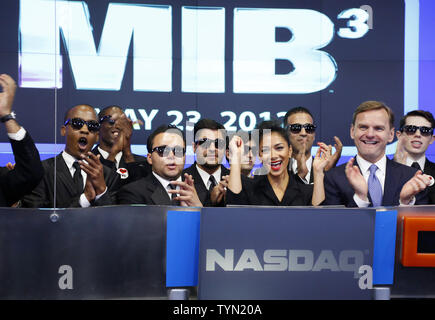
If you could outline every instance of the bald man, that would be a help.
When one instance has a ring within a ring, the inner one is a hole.
[[[94,107],[85,104],[72,107],[65,113],[64,122],[60,130],[61,135],[65,137],[65,149],[59,156],[42,161],[45,171],[43,179],[33,191],[22,199],[23,207],[63,208],[70,207],[84,207],[111,204],[110,195],[117,183],[117,176],[111,174],[111,170],[100,163],[100,157],[89,151],[98,140],[100,125]],[[56,172],[56,187],[54,183],[54,176]]]

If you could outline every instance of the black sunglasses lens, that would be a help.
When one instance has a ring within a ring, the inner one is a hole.
[[[210,140],[206,138],[202,139],[196,142],[202,147],[205,148],[209,148],[209,147],[211,144],[211,140]]]
[[[86,123],[88,127],[88,130],[92,132],[96,132],[99,131],[100,126],[99,122],[93,120],[89,121],[84,121],[83,119],[77,118],[73,118],[70,122],[71,126],[76,130],[80,130]]]
[[[306,131],[306,132],[310,134],[315,132],[316,127],[315,126],[311,124],[306,124],[308,125],[304,125],[304,127]]]
[[[432,135],[433,131],[433,129],[428,127],[423,126],[421,127],[420,128],[421,135],[425,136],[429,136]]]
[[[410,134],[415,134],[418,129],[419,129],[422,136],[429,136],[433,134],[433,128],[428,127],[424,126],[419,127],[410,125],[408,126],[404,126],[404,130],[407,134],[412,135]]]
[[[158,146],[160,147],[155,147],[151,152],[156,151],[160,157],[167,157],[169,156],[172,151],[174,155],[174,156],[180,158],[182,158],[183,157],[185,153],[185,149],[179,146],[174,147],[162,146]]]
[[[173,148],[173,150],[175,157],[182,158],[184,156],[185,150],[185,149],[179,146],[177,146]]]
[[[87,124],[89,131],[95,132],[99,131],[100,127],[100,123],[96,121],[90,120],[92,121],[88,121]]]
[[[291,125],[287,128],[289,129],[291,133],[298,133],[302,130],[302,126],[299,124],[294,124],[292,125]]]
[[[79,118],[72,118],[70,122],[72,127],[77,130],[81,129],[84,126],[85,122],[85,121]]]
[[[416,132],[417,128],[418,127],[412,126],[406,126],[405,125],[404,130],[407,134],[414,134]]]

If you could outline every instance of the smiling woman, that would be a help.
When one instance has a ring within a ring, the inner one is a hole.
[[[327,162],[327,157],[320,147],[313,164],[315,180],[313,190],[313,185],[308,185],[300,182],[288,169],[289,160],[292,153],[290,142],[285,130],[277,123],[273,121],[265,121],[259,125],[259,156],[267,173],[266,175],[257,176],[253,179],[249,179],[241,175],[241,157],[244,146],[243,140],[239,136],[234,136],[229,145],[230,153],[230,163],[231,167],[227,195],[227,204],[254,205],[301,206],[321,203],[324,197],[323,186],[323,170]]]

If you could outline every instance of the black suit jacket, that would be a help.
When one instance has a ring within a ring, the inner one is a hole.
[[[313,190],[313,185],[303,183],[302,181],[298,181],[295,175],[290,172],[290,179],[283,197],[280,202],[275,194],[272,187],[269,182],[267,175],[255,176],[253,179],[242,176],[242,191],[237,194],[234,193],[228,188],[226,198],[227,204],[242,205],[252,205],[275,206],[304,206],[311,205]]]
[[[47,159],[42,162],[45,172],[43,179],[36,188],[22,199],[22,207],[43,208],[54,208],[54,198],[55,188],[54,184],[55,164],[56,161],[56,208],[80,207],[79,200],[81,193],[77,192],[70,172],[61,154],[60,154],[54,158]],[[104,166],[103,167],[107,189],[106,193],[97,201],[92,202],[91,205],[109,205],[114,202],[113,198],[116,191],[115,186],[117,186],[119,177],[112,175],[110,169]]]
[[[128,179],[119,179],[120,187],[126,184],[134,181],[146,176],[152,172],[152,168],[147,161],[146,157],[141,156],[139,155],[133,154],[134,162],[126,163],[124,155],[120,158],[119,168],[124,168],[128,170]],[[103,158],[98,149],[98,145],[91,151],[96,155],[101,155],[100,159],[101,163],[112,170],[114,174],[118,175],[116,166],[115,162],[108,160]]]
[[[159,205],[174,205],[171,200],[166,190],[153,174],[151,174],[146,177],[139,179],[124,186],[118,191],[116,196],[118,204],[136,204]]]
[[[210,198],[210,194],[199,173],[196,166],[196,162],[189,167],[184,170],[182,174],[187,173],[193,177],[194,181],[194,185],[197,192],[199,198],[203,206],[213,206],[211,203]],[[225,166],[221,165],[221,175],[220,179],[222,176],[229,175],[230,172]],[[222,202],[216,205],[217,206],[225,206],[225,202],[223,200]]]
[[[430,161],[426,158],[425,164],[423,172],[435,178],[435,163],[434,163]],[[428,188],[428,192],[429,202],[431,204],[435,204],[435,184]]]
[[[331,169],[325,173],[324,183],[325,189],[325,198],[324,205],[344,205],[347,207],[358,207],[353,199],[354,191],[347,179],[345,172],[346,163]],[[382,206],[399,206],[400,193],[403,185],[415,175],[416,169],[395,162],[387,158],[386,168],[386,172],[383,197],[382,202]],[[428,202],[427,192],[423,191],[416,195],[416,204],[427,204]],[[368,195],[369,200],[371,203],[370,195]]]
[[[18,201],[22,197],[38,185],[44,174],[44,170],[41,162],[39,153],[32,139],[27,132],[25,136],[21,141],[10,140],[15,160],[15,166],[12,171],[5,167],[0,168],[0,206],[10,206]]]

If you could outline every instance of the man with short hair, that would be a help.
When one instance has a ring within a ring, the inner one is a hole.
[[[96,155],[101,154],[100,160],[102,164],[110,168],[120,176],[120,182],[126,181],[130,182],[147,175],[151,172],[151,168],[145,157],[131,153],[131,139],[133,127],[132,121],[127,118],[122,108],[114,105],[104,108],[99,112],[98,117],[101,126],[99,133],[99,144],[91,151]]]
[[[244,148],[241,155],[241,174],[246,177],[254,178],[252,170],[255,164],[258,154],[258,134],[255,138],[252,132],[239,131],[232,136],[240,136],[243,142]],[[226,158],[229,164],[230,160],[230,155],[229,148],[227,148],[226,153]],[[231,136],[229,140],[231,140]]]
[[[0,85],[2,89],[0,93],[0,122],[3,123],[10,141],[16,164],[0,168],[0,206],[5,207],[16,206],[20,198],[37,186],[43,176],[44,172],[38,151],[32,139],[27,131],[19,125],[12,108],[16,90],[16,83],[8,74],[0,74]]]
[[[64,208],[69,207],[85,207],[110,204],[112,187],[117,184],[115,177],[111,175],[110,169],[102,165],[98,157],[89,151],[98,139],[98,133],[100,126],[93,106],[82,104],[71,108],[65,113],[64,122],[61,128],[61,135],[66,137],[65,150],[56,157],[47,159],[42,162],[45,172],[43,179],[36,188],[21,200],[24,207]]]
[[[374,101],[366,101],[359,106],[354,113],[350,130],[350,134],[356,146],[358,154],[347,163],[332,169],[325,173],[324,185],[325,189],[325,205],[344,205],[348,207],[370,207],[424,204],[428,202],[427,195],[424,191],[430,183],[430,178],[422,174],[415,169],[395,162],[387,158],[385,153],[387,144],[392,142],[394,138],[394,115],[391,109],[382,102]]]
[[[218,183],[225,184],[225,177],[229,175],[229,170],[222,165],[222,160],[226,153],[227,137],[226,131],[223,125],[211,119],[201,119],[194,125],[194,136],[193,149],[196,156],[196,161],[189,167],[183,171],[193,177],[200,201],[205,206],[225,206],[224,198],[225,188],[218,188]],[[214,193],[213,198],[210,197],[212,191]]]
[[[286,114],[283,119],[284,126],[287,130],[292,148],[293,152],[292,157],[290,161],[289,168],[301,181],[307,184],[312,184],[314,180],[312,173],[311,175],[313,158],[311,149],[315,138],[316,125],[314,123],[314,119],[310,111],[304,107],[296,107],[289,110]],[[324,171],[326,171],[336,166],[337,163],[340,158],[342,150],[342,144],[339,138],[334,136],[336,152],[330,157],[330,160]],[[320,145],[332,155],[332,146],[319,141],[319,145]]]
[[[182,175],[185,162],[185,158],[186,144],[184,134],[181,130],[174,126],[161,125],[148,138],[147,143],[148,155],[147,160],[152,169],[152,173],[145,177],[141,178],[122,187],[117,194],[117,204],[123,204],[173,205],[200,207],[202,206],[194,187],[192,177],[187,174]]]
[[[398,141],[394,160],[405,165],[410,166],[422,171],[426,174],[435,177],[435,164],[427,159],[426,154],[427,149],[435,140],[434,134],[435,120],[431,112],[420,110],[415,110],[407,113],[400,121],[399,125],[400,129],[396,133]],[[435,204],[435,185],[433,185],[428,188],[428,195],[431,204]]]

